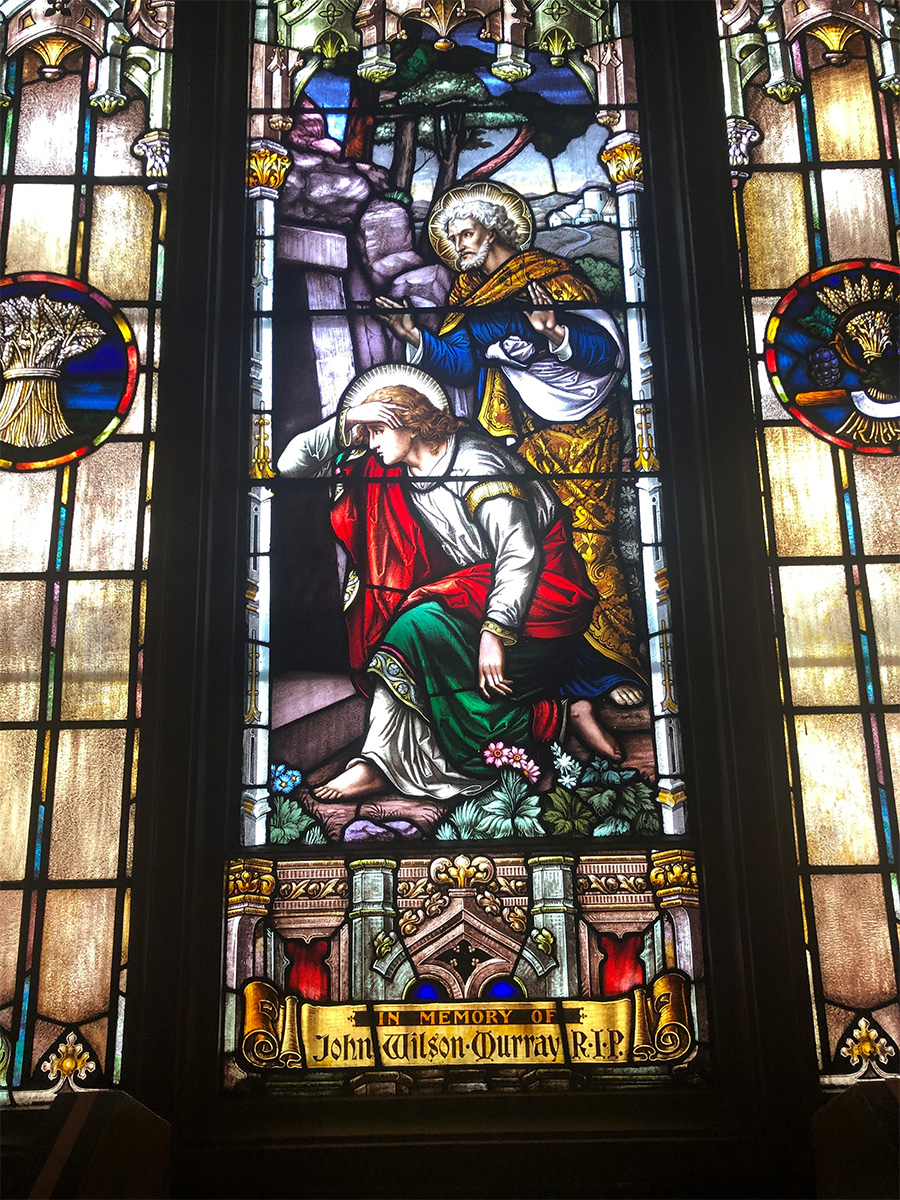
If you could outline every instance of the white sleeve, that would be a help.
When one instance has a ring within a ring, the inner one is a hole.
[[[288,477],[307,478],[324,477],[330,475],[339,448],[337,420],[332,417],[316,427],[295,436],[289,443],[278,459],[276,466],[279,474]]]
[[[526,503],[510,495],[501,495],[482,500],[474,513],[475,520],[484,532],[493,552],[494,574],[485,609],[484,619],[495,623],[514,634],[521,631],[541,569],[541,547],[534,533]]]
[[[550,352],[561,362],[566,362],[572,357],[573,351],[571,345],[570,333],[568,325],[563,325],[563,340],[558,346],[550,345]]]

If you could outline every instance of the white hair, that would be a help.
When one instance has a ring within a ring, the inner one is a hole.
[[[485,200],[471,199],[458,199],[436,216],[435,224],[438,234],[447,239],[450,223],[470,218],[478,222],[500,242],[511,249],[518,250],[520,240],[516,224],[509,216],[505,206]]]

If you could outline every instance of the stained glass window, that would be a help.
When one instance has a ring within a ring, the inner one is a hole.
[[[800,890],[820,1073],[828,1085],[897,1073],[900,1022],[897,1005],[897,817],[895,790],[900,764],[900,694],[897,676],[900,554],[895,515],[900,466],[898,199],[897,183],[898,91],[896,13],[889,3],[720,4],[719,15],[729,139],[773,603],[777,625],[786,751],[792,795]]]
[[[228,1084],[264,1077],[302,1091],[359,1093],[558,1089],[611,1080],[665,1081],[707,1043],[695,845],[687,822],[660,481],[667,468],[656,439],[641,246],[642,165],[628,5],[503,7],[427,10],[380,0],[359,10],[278,2],[255,4],[248,180],[254,243],[247,644],[241,842],[228,874],[226,1045]]]
[[[0,1012],[0,1084],[24,1103],[65,1087],[107,1087],[120,1079],[125,1008],[135,810],[138,794],[142,671],[165,228],[173,4],[134,0],[123,7],[100,0],[69,0],[67,4],[8,0],[1,9],[3,147],[0,238],[5,274],[0,283],[0,513],[0,658],[0,751],[3,769]]]

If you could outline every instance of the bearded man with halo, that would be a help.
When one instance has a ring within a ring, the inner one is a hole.
[[[488,433],[509,445],[549,481],[571,515],[574,544],[583,559],[598,598],[564,693],[572,702],[573,726],[587,746],[619,759],[619,746],[594,712],[592,701],[605,695],[621,707],[640,703],[644,694],[642,667],[636,651],[635,619],[615,545],[620,438],[613,392],[625,369],[625,352],[621,335],[592,284],[568,261],[532,247],[533,218],[525,198],[505,185],[491,182],[458,185],[438,199],[427,224],[434,252],[458,273],[449,295],[447,315],[438,336],[419,326],[414,314],[392,298],[377,297],[381,317],[407,346],[407,357],[446,387],[477,386],[477,421]]]

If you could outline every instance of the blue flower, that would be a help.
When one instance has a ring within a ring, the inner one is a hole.
[[[275,792],[289,794],[302,783],[302,775],[300,771],[283,764],[271,766],[271,789]]]

